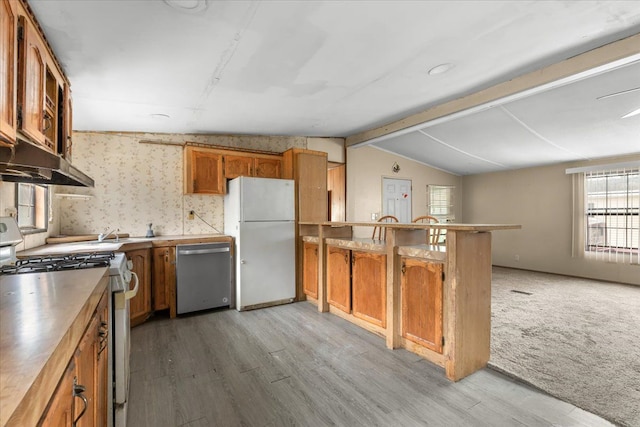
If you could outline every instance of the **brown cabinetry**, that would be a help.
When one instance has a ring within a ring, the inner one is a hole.
[[[153,311],[170,309],[171,317],[175,317],[175,298],[176,276],[176,268],[175,264],[176,254],[176,247],[158,247],[152,249],[153,253]]]
[[[282,162],[281,158],[269,157],[255,157],[254,160],[254,165],[253,176],[257,177],[266,178],[281,178],[282,174]]]
[[[327,300],[329,304],[347,313],[351,312],[351,250],[332,246],[327,246]]]
[[[71,105],[69,84],[28,6],[24,2],[16,0],[0,0],[0,146],[9,146],[15,143],[18,138],[40,145],[52,152],[68,157],[71,133]]]
[[[152,311],[151,306],[151,260],[150,249],[139,249],[126,252],[126,256],[128,260],[132,261],[133,266],[131,270],[138,276],[139,284],[137,295],[130,300],[130,319],[132,327],[144,322],[150,316]]]
[[[108,327],[108,300],[111,292],[107,289],[102,296],[100,302],[67,367],[38,425],[55,427],[72,425],[76,426],[107,427],[107,411],[108,389],[110,382],[107,376],[107,357]]]
[[[47,410],[38,424],[38,426],[47,427],[51,427],[68,426],[72,425],[73,420],[74,394],[74,381],[76,378],[76,367],[73,359],[67,367],[51,399]]]
[[[442,295],[443,289],[442,273],[443,275],[443,264],[431,262],[421,259],[402,257],[401,278],[401,304],[402,322],[401,335],[405,338],[439,353],[442,353],[442,345],[443,299]]]
[[[225,194],[225,181],[223,171],[222,155],[207,149],[203,149],[195,147],[187,146],[185,149],[185,193],[189,194],[193,193],[210,194]]]
[[[0,0],[0,146],[10,146],[15,142],[17,121],[16,112],[16,97],[17,38],[18,16],[13,6],[14,2],[7,0]]]
[[[303,242],[303,286],[305,294],[315,299],[318,299],[318,244],[309,242]]]
[[[352,305],[353,315],[383,328],[387,327],[386,326],[386,255],[368,252],[356,251],[352,251]]]
[[[296,148],[288,150],[283,153],[283,162],[282,179],[293,179],[295,183],[294,201],[295,205],[295,218],[296,224],[301,221],[318,222],[326,221],[328,216],[327,185],[327,153]],[[303,261],[303,249],[300,243],[299,229],[296,225],[295,233],[296,249],[296,255],[295,266],[301,266]],[[298,268],[296,272],[296,296],[298,300],[304,299],[302,271]]]
[[[282,172],[282,161],[281,156],[246,152],[242,151],[225,150],[191,146],[186,146],[185,151],[185,193],[216,194],[226,194],[226,180],[242,176],[269,178],[281,178]]]
[[[45,53],[42,40],[35,26],[25,17],[21,16],[19,20],[19,45],[18,90],[18,123],[20,130],[34,142],[45,145],[44,128],[44,101],[45,79]]]

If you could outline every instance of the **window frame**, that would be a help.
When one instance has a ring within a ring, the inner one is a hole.
[[[50,192],[51,190],[48,185],[27,183],[16,183],[15,188],[15,195],[16,217],[21,233],[24,235],[47,232],[50,219],[50,214],[49,210],[50,204]],[[30,202],[33,203],[34,215],[32,225],[20,225],[21,205],[28,206],[25,204],[21,204],[20,190],[21,186],[29,186],[32,190],[31,198]],[[36,188],[41,188],[43,191],[43,195],[39,198]],[[39,217],[41,221],[37,221]]]
[[[427,192],[426,206],[427,214],[436,218],[441,222],[455,222],[455,193],[456,185],[441,185],[427,184],[426,188]],[[448,190],[448,204],[441,204],[433,203],[432,196],[435,192],[445,191]],[[445,209],[447,213],[436,213],[431,209]]]
[[[638,264],[640,259],[640,249],[639,245],[640,235],[640,182],[640,168],[633,168],[609,169],[604,167],[584,173],[584,181],[583,248],[585,255],[589,258],[611,262]]]

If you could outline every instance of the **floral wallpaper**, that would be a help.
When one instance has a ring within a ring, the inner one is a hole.
[[[223,196],[207,195],[183,195],[183,146],[170,143],[195,142],[229,147],[281,152],[293,147],[306,148],[306,137],[166,134],[96,132],[73,132],[73,164],[95,180],[95,188],[61,187],[59,192],[89,195],[88,199],[74,198],[61,196],[60,207],[60,233],[65,235],[80,234],[94,234],[115,229],[133,236],[144,236],[150,222],[156,236],[210,234],[223,231]],[[192,220],[187,219],[187,213],[193,209],[197,216]]]

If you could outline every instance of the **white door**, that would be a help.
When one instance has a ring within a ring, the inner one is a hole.
[[[393,215],[402,223],[411,223],[411,208],[412,204],[411,199],[412,189],[411,184],[411,180],[388,178],[383,178],[383,189],[382,194],[383,202],[382,215]]]

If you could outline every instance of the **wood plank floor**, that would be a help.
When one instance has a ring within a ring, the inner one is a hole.
[[[241,313],[234,310],[205,312],[172,320],[156,318],[132,330],[131,385],[128,422],[133,427],[154,426],[427,426],[611,426],[608,422],[574,406],[551,397],[489,369],[482,370],[456,383],[446,380],[443,369],[405,350],[386,350],[383,339],[331,314],[320,314],[310,303],[303,302]]]

